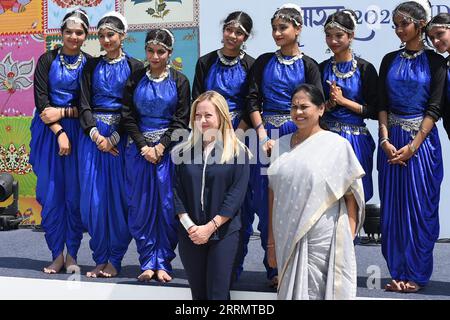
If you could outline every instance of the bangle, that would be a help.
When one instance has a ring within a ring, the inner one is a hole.
[[[264,145],[264,144],[270,140],[271,139],[267,136],[264,138],[259,142],[260,146]]]
[[[363,106],[364,105],[360,104],[360,114],[363,114]]]
[[[263,122],[259,123],[255,128],[255,130],[258,130],[262,125],[263,127]]]
[[[195,226],[195,224],[191,219],[187,213],[184,214],[183,213],[180,219],[181,224],[182,224],[186,231],[190,229],[190,227]]]
[[[385,143],[389,141],[390,143],[390,139],[386,137],[382,138],[380,138],[379,143],[380,147],[381,146]]]
[[[276,245],[273,243],[269,244],[267,244],[266,247],[268,248],[272,248]]]
[[[409,148],[412,153],[415,154],[417,150],[417,149],[414,145],[412,140],[408,145]]]
[[[61,128],[61,129],[57,131],[55,135],[56,137],[57,140],[59,136],[64,132],[65,132],[63,128]]]
[[[98,132],[98,128],[96,127],[92,127],[89,133],[89,135],[90,137],[93,142],[96,142],[94,138],[95,133]]]
[[[114,131],[109,138],[108,138],[111,144],[111,145],[116,146],[120,141],[120,135],[116,132],[118,131]]]
[[[426,131],[421,125],[419,128],[419,131],[423,133],[425,135],[426,135],[430,132],[428,131]]]

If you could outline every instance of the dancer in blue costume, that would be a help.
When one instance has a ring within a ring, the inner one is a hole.
[[[87,57],[80,49],[88,34],[89,22],[86,13],[81,10],[74,10],[64,17],[61,28],[63,43],[62,47],[43,54],[38,61],[34,78],[34,91],[36,112],[31,125],[30,162],[37,177],[36,198],[42,207],[41,215],[42,219],[41,225],[44,230],[48,247],[52,253],[53,264],[43,269],[45,273],[51,274],[60,272],[63,267],[70,273],[79,271],[76,261],[83,233],[79,204],[80,203],[77,154],[78,140],[80,129],[77,108],[79,101],[79,78],[85,65]],[[65,246],[67,253],[65,259],[63,254]]]
[[[126,82],[133,71],[143,68],[143,64],[125,54],[122,49],[122,43],[126,35],[127,25],[125,18],[117,12],[111,12],[104,15],[97,25],[100,44],[107,53],[89,61],[83,73],[83,78],[81,90],[80,121],[84,134],[81,134],[78,153],[80,166],[80,183],[82,200],[80,205],[83,223],[91,237],[90,246],[96,267],[87,273],[87,277],[114,277],[120,272],[122,259],[125,254],[131,239],[127,224],[127,206],[125,194],[125,157],[126,135],[121,132],[120,124],[123,93]]]
[[[303,83],[310,83],[322,89],[319,69],[315,61],[301,52],[297,41],[302,29],[302,21],[301,10],[297,5],[287,4],[276,11],[271,20],[272,28],[272,35],[279,50],[273,53],[267,53],[260,56],[255,62],[250,73],[247,111],[258,136],[260,145],[265,153],[269,154],[274,144],[274,140],[270,139],[273,129],[278,130],[278,137],[291,133],[296,130],[296,126],[291,120],[290,114],[292,94],[297,86]],[[253,205],[259,218],[258,229],[261,233],[261,244],[265,252],[267,248],[268,216],[268,179],[261,169],[267,167],[269,161],[264,161],[264,156],[259,152],[257,168],[251,171],[250,181],[253,192]],[[241,265],[247,252],[247,245],[251,234],[254,217],[254,212],[249,215],[243,216],[243,222],[245,231],[243,254],[241,259]],[[267,262],[267,257],[265,253],[263,262],[267,271],[267,276],[273,286],[277,286],[277,270],[270,268]]]
[[[445,81],[445,63],[443,57],[430,50],[425,50],[422,38],[426,23],[430,20],[431,8],[427,1],[410,1],[400,4],[394,11],[393,16],[396,34],[405,45],[403,49],[387,54],[383,59],[380,69],[380,93],[378,170],[379,174],[379,189],[381,204],[381,218],[382,252],[386,260],[392,279],[391,283],[386,285],[386,290],[400,292],[415,292],[427,284],[431,276],[433,267],[433,247],[439,235],[439,211],[440,187],[443,177],[443,168],[441,146],[435,122],[440,118],[440,107]]]
[[[242,120],[242,116],[245,115],[245,99],[248,93],[248,73],[254,62],[254,58],[248,55],[243,49],[245,42],[251,34],[253,23],[251,17],[243,11],[237,11],[229,14],[224,22],[223,31],[222,48],[211,52],[199,58],[197,63],[192,92],[192,100],[195,100],[201,94],[207,91],[213,90],[219,93],[227,100],[234,129],[241,128],[244,130],[249,127],[249,119]]]
[[[362,179],[366,203],[373,195],[372,173],[373,163],[373,155],[375,148],[375,143],[365,123],[364,118],[377,119],[377,101],[378,93],[377,89],[378,75],[373,65],[365,60],[354,56],[350,47],[351,43],[354,38],[356,27],[356,20],[354,12],[350,10],[343,10],[328,17],[325,25],[326,41],[329,48],[335,55],[331,58],[322,62],[319,66],[322,76],[322,82],[326,99],[328,99],[326,106],[327,111],[324,116],[324,120],[330,130],[340,135],[349,141],[356,155],[366,174]]]
[[[427,26],[427,34],[433,45],[438,52],[442,54],[446,52],[448,53],[446,62],[447,72],[446,90],[445,97],[445,103],[443,106],[442,114],[444,126],[450,140],[450,13],[440,13],[431,20]]]
[[[138,278],[139,281],[150,281],[153,277],[162,282],[172,281],[172,271],[171,262],[175,256],[174,250],[177,244],[177,233],[172,188],[173,164],[170,157],[170,149],[174,142],[177,128],[186,131],[188,126],[190,105],[190,86],[188,80],[183,74],[169,67],[170,56],[173,51],[174,41],[173,33],[166,29],[156,29],[148,32],[145,42],[146,56],[149,66],[132,74],[127,84],[124,97],[123,115],[124,125],[132,140],[127,146],[126,155],[126,189],[129,212],[129,229],[136,242],[142,273]]]

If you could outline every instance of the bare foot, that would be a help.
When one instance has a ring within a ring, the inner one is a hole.
[[[102,277],[107,278],[111,278],[117,276],[118,273],[114,266],[110,263],[108,263],[104,269],[100,271],[100,272],[99,276]]]
[[[275,290],[278,286],[278,276],[274,276],[270,281],[269,287],[270,286],[271,288],[275,288]]]
[[[172,278],[165,270],[156,270],[156,274],[157,280],[164,283],[169,282],[173,279]]]
[[[105,268],[106,264],[98,264],[92,271],[88,272],[87,272],[86,276],[90,278],[96,278],[100,276],[101,271]]]
[[[156,273],[152,270],[147,270],[142,273],[142,274],[138,276],[138,280],[141,282],[150,282],[153,277],[155,274]]]
[[[408,293],[414,293],[419,291],[422,287],[418,285],[418,284],[413,281],[408,281],[405,285],[403,292]]]
[[[385,290],[387,291],[394,292],[403,292],[404,288],[405,290],[405,285],[403,281],[399,281],[392,279],[390,284],[388,284],[385,286]]]
[[[62,252],[52,263],[51,265],[43,269],[43,272],[47,274],[56,274],[60,272],[64,265],[64,257]]]
[[[81,273],[81,270],[77,263],[70,254],[67,253],[66,256],[66,260],[65,265],[66,273],[70,274],[77,273]]]

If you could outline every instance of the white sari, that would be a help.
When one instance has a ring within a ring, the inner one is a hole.
[[[344,195],[348,192],[352,192],[358,204],[358,219],[357,232],[362,225],[364,218],[364,195],[361,177],[365,174],[348,141],[336,134],[328,131],[321,131],[313,135],[291,150],[286,150],[292,135],[283,136],[274,147],[275,156],[279,155],[268,169],[270,186],[274,193],[274,201],[272,219],[279,276],[278,299],[352,299],[356,297],[357,276],[355,252]]]

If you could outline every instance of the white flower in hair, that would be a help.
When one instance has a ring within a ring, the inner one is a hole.
[[[357,21],[355,17],[352,13],[352,12],[346,9],[341,12],[343,12],[349,16],[353,22],[354,24],[354,30],[352,31],[356,32],[357,26]]]
[[[278,9],[283,9],[288,8],[297,10],[301,15],[301,7],[299,5],[291,3],[287,3],[283,5]]]
[[[124,32],[127,33],[128,27],[128,25],[126,19],[123,15],[118,12],[114,11],[109,11],[111,12],[106,13],[100,20],[106,17],[115,17],[119,19],[122,23],[124,26]]]

